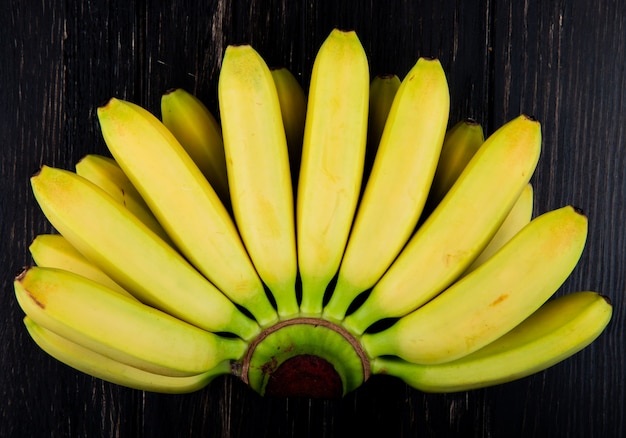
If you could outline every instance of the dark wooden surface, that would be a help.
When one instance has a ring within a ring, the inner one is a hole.
[[[626,437],[625,341],[626,171],[626,2],[614,1],[409,1],[194,1],[148,2],[132,0],[90,1],[6,1],[0,16],[0,246],[0,437],[298,436],[351,436],[365,432],[384,436],[489,437]],[[27,178],[44,163],[70,169],[85,153],[107,153],[97,127],[95,109],[113,95],[134,101],[158,114],[160,95],[170,87],[185,87],[215,109],[217,76],[223,51],[227,43],[252,43],[271,65],[286,65],[307,85],[315,52],[332,27],[356,29],[369,56],[372,73],[406,73],[419,56],[439,56],[448,75],[452,98],[451,123],[469,115],[482,123],[488,132],[521,113],[534,114],[542,123],[544,140],[541,160],[534,178],[537,213],[571,203],[583,208],[590,218],[589,239],[583,258],[560,293],[581,289],[599,289],[614,301],[614,320],[598,341],[578,355],[546,371],[520,381],[488,389],[448,395],[423,394],[391,378],[374,378],[340,401],[262,399],[233,378],[218,379],[203,391],[183,396],[148,394],[101,382],[66,367],[41,352],[27,336],[12,290],[12,278],[29,261],[28,246],[35,234],[52,231],[33,200]]]

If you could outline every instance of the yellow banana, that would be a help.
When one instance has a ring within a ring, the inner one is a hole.
[[[31,254],[36,264],[41,267],[45,267],[56,268],[72,272],[102,284],[108,288],[128,297],[133,296],[114,281],[99,268],[88,260],[63,237],[59,234],[44,234],[36,236],[29,248]]]
[[[387,119],[373,167],[357,212],[340,268],[335,289],[323,314],[329,318],[341,320],[353,299],[376,283],[396,257],[414,230],[427,198],[447,127],[449,110],[449,92],[445,74],[439,61],[421,58],[409,72],[398,90]]]
[[[488,259],[526,225],[531,221],[533,209],[533,192],[532,185],[529,183],[522,192],[520,196],[502,224],[487,246],[464,273],[465,275],[475,269]]]
[[[231,372],[231,365],[229,360],[221,362],[211,369],[201,374],[186,376],[172,376],[157,374],[119,362],[64,338],[37,324],[30,317],[24,317],[24,323],[31,337],[39,347],[54,358],[75,369],[100,379],[116,384],[140,390],[163,393],[176,394],[192,392],[201,389],[211,382],[214,378]]]
[[[461,279],[440,295],[420,308],[399,320],[389,328],[377,333],[363,335],[362,340],[365,349],[372,358],[387,355],[396,355],[412,363],[429,364],[444,363],[463,357],[489,344],[512,329],[533,313],[538,308],[557,290],[569,275],[581,256],[587,235],[587,218],[577,210],[568,206],[543,214],[532,221],[517,234],[492,257],[474,271]]]
[[[465,119],[455,124],[446,134],[442,148],[438,165],[435,174],[433,178],[431,190],[428,201],[429,210],[434,209],[447,193],[484,141],[484,134],[481,125],[477,122],[471,119]]]
[[[321,314],[325,291],[338,269],[346,244],[360,193],[366,142],[369,99],[369,68],[364,50],[355,32],[333,30],[321,47],[316,57],[312,72],[303,144],[303,152],[298,185],[296,216],[299,266],[302,285],[302,297],[301,310],[306,314]]]
[[[82,254],[126,290],[141,301],[209,331],[222,331],[234,333],[248,340],[259,332],[259,326],[244,315],[218,290],[187,262],[182,256],[169,246],[126,209],[99,188],[85,179],[71,172],[44,166],[38,174],[31,178],[33,192],[43,212],[55,228]]]
[[[179,142],[205,176],[220,198],[225,204],[229,204],[229,195],[225,157],[220,125],[212,114],[199,98],[180,88],[170,90],[161,96],[161,114],[163,123]]]
[[[606,297],[593,292],[584,291],[571,293],[549,301],[519,325],[508,333],[474,353],[447,363],[435,365],[413,364],[396,358],[384,357],[374,359],[372,363],[372,373],[393,375],[400,378],[413,387],[426,392],[456,392],[500,384],[522,378],[545,369],[573,355],[587,346],[599,336],[611,319],[612,308]]]
[[[266,295],[264,288],[244,247],[238,232],[228,212],[208,182],[177,140],[158,119],[144,109],[134,104],[112,98],[107,105],[98,109],[98,116],[106,144],[117,162],[139,192],[179,250],[188,260],[228,297],[251,312],[261,325],[267,325],[277,320],[277,316]]]
[[[37,324],[68,340],[114,360],[152,373],[173,376],[191,376],[207,372],[225,360],[238,359],[244,354],[248,344],[237,338],[224,338],[184,322],[170,315],[116,293],[97,283],[72,273],[52,268],[31,267],[18,276],[14,283],[16,296],[23,311]]]
[[[374,160],[391,106],[397,91],[401,84],[400,78],[394,74],[389,74],[385,75],[378,75],[373,78],[370,84],[368,126],[368,130],[366,156],[366,166]],[[367,167],[364,172],[364,179],[366,179],[371,169]]]
[[[236,223],[246,248],[260,277],[267,285],[276,300],[279,314],[283,317],[297,314],[299,310],[295,290],[297,267],[293,196],[287,144],[276,87],[269,69],[257,52],[251,46],[228,46],[224,56],[218,86],[218,92],[231,199]]]
[[[132,213],[165,241],[171,243],[169,238],[150,210],[128,178],[117,164],[112,158],[94,154],[89,154],[81,159],[75,166],[76,172],[78,175],[90,181],[104,190],[118,202],[123,205]]]
[[[411,238],[401,253],[373,289],[365,302],[353,313],[347,316],[343,324],[356,333],[361,333],[374,322],[383,318],[405,315],[431,299],[458,278],[484,248],[500,226],[527,184],[535,168],[540,152],[541,136],[539,123],[523,115],[508,123],[492,134],[472,159],[448,193]]]
[[[270,69],[275,84],[280,104],[281,113],[288,147],[290,166],[293,181],[297,181],[301,157],[304,128],[305,122],[307,101],[305,92],[300,84],[293,74],[286,67]]]

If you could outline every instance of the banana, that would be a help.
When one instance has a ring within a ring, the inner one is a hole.
[[[294,316],[299,310],[295,288],[297,272],[297,262],[293,196],[285,129],[282,123],[281,108],[273,78],[269,69],[262,58],[250,45],[228,46],[224,56],[218,84],[218,92],[226,158],[233,210],[237,226],[246,248],[259,275],[273,294],[281,317]]]
[[[492,257],[474,271],[461,279],[433,300],[398,321],[389,328],[376,333],[362,335],[363,346],[370,356],[395,355],[412,363],[433,364],[448,362],[465,356],[487,345],[514,328],[550,298],[570,274],[582,254],[587,234],[587,218],[579,211],[569,206],[543,214],[532,221],[517,234]]]
[[[398,90],[390,110],[370,176],[358,209],[339,272],[336,286],[324,313],[327,318],[341,320],[353,299],[362,292],[372,287],[394,260],[414,230],[427,198],[431,183],[437,164],[448,122],[449,106],[449,92],[445,74],[439,61],[421,58],[409,72]]]
[[[97,283],[72,273],[52,268],[31,267],[18,276],[14,283],[17,300],[26,315],[39,325],[68,340],[111,359],[151,373],[173,376],[192,376],[205,373],[226,360],[235,360],[244,355],[247,345],[242,339],[220,337],[177,319],[170,315],[116,293]]]
[[[411,386],[422,391],[439,393],[463,391],[500,384],[525,377],[543,370],[573,355],[587,346],[599,336],[611,319],[612,307],[607,298],[594,292],[584,291],[571,293],[549,301],[510,332],[479,350],[460,359],[439,365],[427,365],[413,364],[396,358],[382,357],[374,359],[371,365],[373,373],[393,375],[401,379]]]
[[[378,75],[373,78],[370,84],[368,126],[368,130],[366,156],[365,162],[367,167],[364,172],[364,180],[368,176],[371,170],[368,164],[373,162],[375,157],[390,109],[397,91],[401,84],[400,78],[394,74],[387,74],[385,75]]]
[[[72,272],[102,284],[108,288],[128,297],[133,296],[114,281],[99,268],[88,260],[63,237],[59,234],[44,234],[36,236],[29,248],[32,257],[36,264],[41,267],[45,267],[56,268]]]
[[[448,193],[411,238],[398,257],[375,286],[366,300],[356,311],[345,318],[342,324],[359,335],[374,322],[387,317],[397,317],[407,314],[435,296],[459,277],[484,248],[500,226],[525,187],[528,183],[537,163],[540,151],[541,137],[540,126],[538,122],[525,116],[521,116],[509,122],[492,134],[472,159]]]
[[[188,376],[172,376],[157,374],[119,362],[64,338],[37,324],[30,317],[24,317],[24,323],[31,337],[39,347],[54,358],[75,369],[100,379],[116,384],[135,389],[161,393],[178,394],[192,392],[203,388],[217,377],[231,372],[231,363],[227,360],[221,362],[211,369],[200,374]]]
[[[520,196],[502,224],[487,246],[464,273],[465,275],[475,269],[488,259],[526,225],[531,221],[533,209],[533,189],[531,184],[529,183],[522,192]]]
[[[118,202],[123,205],[132,213],[165,241],[171,243],[169,237],[158,222],[135,188],[122,170],[112,158],[94,154],[89,154],[81,159],[75,166],[76,173],[95,184],[104,190]]]
[[[270,69],[275,84],[280,104],[282,119],[285,131],[288,148],[292,181],[297,181],[301,157],[306,111],[307,100],[306,95],[302,87],[296,78],[287,68],[282,67]]]
[[[427,204],[429,206],[428,210],[432,211],[439,203],[452,186],[484,141],[484,135],[482,127],[479,123],[472,119],[465,119],[455,124],[446,134],[442,148],[439,162],[435,174],[433,178],[431,190]]]
[[[162,240],[126,209],[102,190],[85,179],[69,171],[43,166],[40,172],[31,178],[32,189],[43,212],[52,224],[79,252],[140,301],[209,331],[234,333],[246,340],[254,336],[261,330],[257,324],[245,316],[218,290],[197,271],[177,252]]]
[[[360,192],[366,144],[369,98],[369,67],[364,50],[355,32],[345,32],[334,29],[319,50],[314,63],[311,80],[303,144],[302,160],[297,191],[296,216],[299,267],[302,285],[301,311],[307,314],[320,314],[326,289],[339,267],[353,219]]]
[[[224,204],[229,204],[229,193],[225,157],[220,125],[212,114],[199,98],[180,88],[170,90],[161,96],[161,110],[162,122],[180,143],[207,179]]]
[[[105,106],[98,109],[98,116],[106,144],[113,156],[137,189],[181,253],[218,288],[233,301],[249,310],[261,325],[268,325],[277,320],[277,314],[266,295],[264,287],[253,266],[230,215],[206,179],[184,149],[166,127],[155,117],[143,108],[131,103],[113,98]]]

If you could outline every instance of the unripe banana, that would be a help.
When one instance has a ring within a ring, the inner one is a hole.
[[[280,104],[282,119],[285,131],[289,154],[290,167],[292,176],[292,181],[298,181],[298,176],[302,150],[302,145],[306,113],[307,98],[303,88],[295,77],[287,68],[282,67],[270,69],[275,84]]]
[[[321,314],[325,290],[339,267],[353,219],[360,192],[366,144],[369,97],[369,69],[366,54],[355,32],[333,30],[319,50],[314,63],[311,80],[303,144],[303,152],[298,185],[296,214],[299,266],[302,285],[302,297],[301,310],[306,314]]]
[[[388,74],[386,75],[378,75],[373,78],[370,84],[369,105],[367,146],[366,155],[366,165],[374,160],[380,141],[387,118],[397,91],[401,84],[400,78],[394,74]],[[371,169],[365,169],[364,178],[367,178]]]
[[[135,188],[119,166],[112,158],[94,154],[89,154],[81,159],[75,166],[76,172],[78,175],[90,181],[101,188],[111,196],[118,202],[123,205],[133,214],[164,240],[171,244],[169,237],[158,222]]]
[[[36,264],[41,267],[46,267],[62,269],[90,279],[99,283],[110,289],[128,297],[132,297],[132,295],[115,282],[98,267],[89,261],[62,236],[59,234],[46,234],[36,236],[29,248],[31,254]]]
[[[205,105],[195,96],[181,88],[168,90],[161,98],[161,113],[163,123],[177,139],[194,162],[202,172],[221,199],[225,204],[229,204],[229,195],[225,157],[220,125]]]
[[[587,218],[577,210],[568,206],[543,214],[532,221],[517,234],[492,257],[474,271],[461,279],[437,297],[412,313],[401,318],[389,328],[377,333],[363,335],[362,342],[370,357],[394,355],[413,363],[426,364],[445,363],[465,356],[489,344],[515,327],[547,301],[567,278],[580,258],[587,235]]]
[[[341,320],[351,302],[357,295],[373,286],[393,261],[413,232],[426,201],[441,149],[448,121],[449,107],[449,93],[445,74],[438,60],[421,58],[409,72],[398,90],[390,110],[370,176],[360,203],[339,272],[336,287],[324,312],[331,319]]]
[[[137,105],[117,99],[111,99],[107,105],[98,109],[98,115],[104,139],[111,153],[147,203],[176,246],[189,261],[230,299],[249,310],[261,325],[268,325],[277,320],[276,313],[266,296],[264,288],[252,264],[231,217],[211,186],[174,136],[156,117]]]
[[[612,310],[611,305],[605,297],[593,292],[584,291],[571,293],[549,301],[510,332],[479,350],[460,359],[443,364],[433,365],[424,365],[414,364],[395,358],[383,357],[375,359],[372,363],[372,373],[393,375],[400,378],[411,386],[425,392],[456,392],[500,384],[522,378],[545,369],[573,355],[587,346],[598,337],[610,321]]]
[[[39,347],[54,358],[75,369],[92,376],[112,383],[135,389],[154,392],[174,394],[189,393],[203,388],[217,377],[231,372],[231,365],[229,360],[221,362],[208,371],[200,374],[188,376],[171,376],[152,373],[114,360],[66,339],[35,323],[30,317],[26,316],[23,321],[31,337]]]
[[[31,178],[32,188],[39,205],[50,222],[73,246],[117,283],[141,301],[209,331],[234,333],[248,340],[260,331],[258,325],[244,315],[218,290],[197,271],[177,252],[162,240],[126,209],[102,190],[87,180],[71,172],[44,166],[38,174]]]
[[[114,360],[151,373],[173,376],[190,376],[205,373],[225,360],[235,360],[242,356],[247,346],[245,342],[236,338],[224,338],[177,319],[170,315],[116,293],[97,283],[72,273],[52,268],[31,267],[17,277],[14,283],[15,292],[19,303],[26,315],[39,325],[70,341]]]
[[[219,78],[218,91],[230,190],[234,215],[241,237],[259,275],[272,292],[278,307],[279,314],[284,317],[295,315],[299,312],[295,287],[297,272],[297,263],[293,197],[288,152],[280,105],[275,84],[269,69],[264,61],[251,46],[228,46],[225,53]]]
[[[486,246],[506,217],[533,173],[539,156],[541,140],[540,126],[538,122],[527,117],[521,116],[509,122],[492,134],[475,155],[444,198],[411,238],[400,254],[373,289],[364,304],[344,320],[343,325],[357,333],[363,333],[372,323],[387,317],[397,317],[407,314],[435,296],[462,274]]]

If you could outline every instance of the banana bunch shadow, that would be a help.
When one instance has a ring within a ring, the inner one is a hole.
[[[533,217],[533,189],[529,182],[541,154],[540,122],[523,115],[507,123],[485,139],[480,124],[467,119],[449,127],[449,89],[439,61],[420,58],[402,81],[396,75],[370,78],[367,58],[355,32],[333,30],[316,55],[308,95],[287,69],[271,69],[251,46],[231,46],[226,49],[218,82],[220,123],[197,98],[178,88],[163,95],[161,120],[133,103],[114,98],[97,110],[103,137],[113,158],[89,154],[71,171],[44,166],[30,181],[38,204],[58,233],[37,236],[30,247],[34,263],[16,278],[14,286],[29,334],[44,351],[75,369],[117,384],[154,392],[181,393],[199,390],[219,375],[235,374],[263,396],[340,397],[362,385],[372,373],[394,375],[417,389],[432,392],[460,391],[507,382],[538,372],[578,352],[598,337],[610,321],[612,308],[606,296],[585,290],[552,298],[579,261],[587,236],[587,217],[570,205]]]

